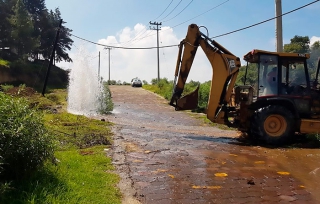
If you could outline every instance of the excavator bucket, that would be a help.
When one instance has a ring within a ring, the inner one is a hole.
[[[194,91],[184,96],[177,100],[176,109],[177,110],[192,110],[197,108],[198,104],[198,97],[199,85]]]

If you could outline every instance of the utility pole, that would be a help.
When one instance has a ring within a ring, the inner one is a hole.
[[[99,56],[98,69],[98,80],[100,83],[100,50],[99,52]]]
[[[59,38],[60,32],[62,25],[63,20],[61,19],[59,24],[59,28],[56,33],[55,42],[54,40],[53,48],[50,59],[46,75],[44,84],[42,92],[43,97],[44,96],[48,80],[51,68],[51,67],[53,63],[54,54],[56,49]]]
[[[275,0],[275,6],[276,14],[275,14],[277,18],[276,19],[276,51],[279,52],[283,52],[283,42],[282,25],[282,5],[281,0]]]
[[[151,28],[150,26],[150,29],[155,30],[157,30],[157,53],[158,69],[158,84],[160,80],[160,75],[159,60],[159,36],[158,34],[160,29],[162,29],[158,27],[162,25],[161,21],[160,23],[157,22],[153,22],[153,24],[150,20],[149,24],[150,22],[150,25],[154,25],[158,26],[156,28],[154,27]]]
[[[110,47],[105,47],[107,48],[103,48],[108,50],[109,60],[109,71],[108,78],[109,76],[108,80],[108,84],[110,85],[110,52],[111,48]]]

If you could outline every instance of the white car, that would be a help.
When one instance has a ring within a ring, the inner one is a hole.
[[[142,87],[142,83],[140,79],[136,78],[134,78],[133,80],[132,78],[131,85],[133,87]]]

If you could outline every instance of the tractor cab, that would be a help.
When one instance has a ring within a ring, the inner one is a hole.
[[[310,89],[310,82],[306,60],[309,58],[309,54],[287,53],[282,53],[270,52],[259,50],[254,50],[244,55],[244,60],[252,64],[254,64],[258,71],[257,82],[256,86],[257,90],[256,95],[258,97],[265,97],[286,96],[299,97],[308,94]]]
[[[254,95],[257,101],[262,100],[266,103],[292,104],[293,109],[297,110],[299,115],[309,115],[310,117],[311,105],[310,80],[306,61],[310,56],[309,54],[289,53],[281,53],[258,50],[254,50],[244,55],[244,60],[249,63],[246,69],[255,67],[257,71],[257,79],[254,88]]]

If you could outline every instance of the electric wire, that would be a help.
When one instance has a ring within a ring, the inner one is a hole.
[[[139,36],[143,35],[146,31],[147,33],[147,29],[145,29],[143,33],[139,32],[134,38],[125,43],[126,46],[128,46],[127,43],[133,42],[137,40],[136,38]],[[169,7],[172,3],[174,1],[172,0],[171,1],[162,13],[154,20],[152,21],[154,21],[163,15],[164,12],[165,14],[165,12]],[[124,46],[123,44],[122,46]],[[132,43],[131,44],[132,46]]]
[[[133,42],[137,40],[137,37],[141,36],[145,33],[146,33],[148,29],[145,28],[143,29],[136,34],[133,38],[125,42],[119,44],[124,47],[128,46],[133,43]]]
[[[230,0],[227,0],[221,3],[216,6],[215,6],[204,12],[190,19],[176,25],[170,28],[173,28],[183,24],[194,19],[207,13],[212,10],[217,8],[228,2]]]
[[[194,0],[191,0],[180,12],[173,17],[168,20],[163,21],[163,22],[167,22],[173,19],[182,13],[193,1]]]
[[[316,0],[314,1],[297,8],[290,11],[286,12],[281,15],[265,20],[251,25],[246,27],[235,30],[230,32],[215,36],[210,38],[211,39],[215,38],[220,37],[244,30],[250,28],[264,23],[277,18],[280,17],[284,16],[291,13],[306,7],[320,1],[320,0]],[[128,47],[112,46],[96,43],[92,41],[79,37],[70,33],[70,35],[82,40],[86,41],[90,43],[106,47],[122,49],[153,49],[158,48],[158,47],[144,47],[137,48],[131,47],[133,48]],[[171,45],[163,46],[159,47],[159,48],[166,48],[170,47],[179,46],[179,44],[175,44],[177,45]],[[230,0],[228,0],[211,9],[210,10],[211,10],[220,6],[228,1]],[[181,25],[179,24],[177,25],[170,28],[172,28],[176,27],[176,26]],[[199,16],[203,14],[198,15]],[[208,11],[205,12],[208,12],[209,10]],[[180,23],[182,24],[184,23]]]
[[[120,42],[119,44],[124,47],[127,46],[129,46],[135,43],[132,42],[142,39],[143,39],[148,36],[143,36],[142,38],[138,38],[138,37],[143,35],[143,34],[147,32],[147,29],[145,29],[141,30],[138,34],[136,34],[134,38],[125,42]],[[181,13],[191,4],[193,0],[191,0],[186,7],[175,16],[172,18],[164,22],[168,22],[167,21],[171,20],[176,17]],[[172,4],[173,0],[171,0],[171,1],[164,11],[158,16],[155,20],[159,18],[169,7]],[[113,44],[117,44],[115,43],[110,43]]]
[[[172,11],[168,13],[165,17],[160,20],[161,21],[162,21],[167,17],[179,6],[182,1],[183,0],[179,0],[181,1],[174,7]]]
[[[165,30],[163,31],[165,31],[172,28],[176,27],[196,18],[212,10],[217,8],[218,7],[219,7],[229,1],[230,0],[228,0],[224,2],[212,8],[211,8],[203,13],[200,14],[184,22],[174,26]],[[122,42],[125,44],[123,45],[121,46],[124,47],[124,45],[128,45],[126,44],[129,43],[133,41],[139,41],[148,37],[154,36],[155,34],[150,33],[145,36],[139,38],[136,38],[137,37],[138,37],[138,33],[136,36],[134,40],[133,39],[126,42]],[[179,13],[174,17],[172,19],[176,17],[178,15],[189,6],[192,2],[194,0],[191,0],[191,2],[189,2],[187,6]],[[146,31],[147,33],[147,29],[142,33],[139,35],[142,36]],[[170,19],[166,21],[172,20]],[[170,5],[172,2],[169,4]],[[160,32],[162,32],[161,30]],[[120,44],[122,44],[121,42]]]
[[[190,19],[176,25],[167,29],[160,31],[161,32],[168,30],[172,28],[174,28],[183,24],[200,16],[203,15],[208,12],[221,6],[231,0],[227,0],[223,2],[218,5],[213,7],[206,11]],[[138,39],[139,40],[141,40],[147,37],[149,37],[154,35],[156,34],[150,34],[148,35]]]
[[[99,43],[94,42],[80,37],[72,34],[69,34],[72,36],[81,40],[97,45],[105,47],[113,48],[122,49],[153,49],[158,48],[158,47],[136,47],[137,48],[133,47],[129,47],[113,46],[107,45]],[[159,47],[159,48],[166,48],[171,47],[178,46],[178,44],[176,45],[171,45],[163,46]]]
[[[171,0],[171,1],[164,11],[157,17],[154,21],[160,17],[161,17],[164,12],[168,9],[171,4],[172,4],[173,0]]]
[[[320,0],[315,0],[317,1],[314,1],[302,6],[287,12],[275,17],[265,20],[255,24],[253,24],[249,26],[242,28],[226,33],[215,36],[211,38],[211,39],[220,37],[231,34],[237,32],[253,27],[267,22],[275,19],[286,15],[290,13],[294,12],[308,6],[317,2],[320,1]]]

